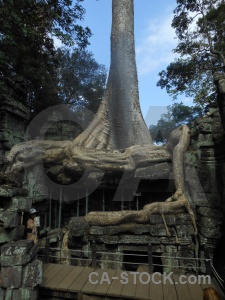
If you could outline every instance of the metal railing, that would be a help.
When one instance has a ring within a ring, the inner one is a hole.
[[[118,252],[109,252],[97,251],[95,242],[92,241],[91,250],[66,249],[50,247],[49,239],[46,239],[46,246],[38,249],[44,249],[44,255],[39,255],[40,257],[44,257],[44,263],[49,263],[50,258],[56,258],[60,261],[62,259],[68,259],[72,261],[87,261],[93,268],[97,267],[97,263],[110,263],[119,264],[123,263],[129,265],[147,265],[151,274],[153,271],[154,267],[165,267],[182,269],[199,271],[203,268],[198,263],[204,263],[206,270],[206,274],[211,276],[212,274],[216,274],[207,248],[205,246],[204,253],[204,258],[184,257],[180,256],[162,255],[156,255],[152,253],[152,245],[150,244],[148,245],[147,254],[141,254],[135,253],[135,256],[136,257],[146,258],[147,263],[136,262],[126,261],[122,261],[106,259],[98,259],[98,255],[110,255],[121,256],[122,253],[123,256],[134,256],[134,254],[130,253]],[[172,264],[165,264],[153,263],[153,258],[168,259],[172,259]],[[191,266],[187,265],[181,265],[173,264],[174,260],[179,260],[183,261],[187,260],[195,263]],[[55,251],[60,252],[60,255],[53,255],[49,253]],[[65,254],[68,250],[68,256],[61,256],[61,250]],[[82,256],[84,257],[72,257],[70,256]],[[90,256],[86,258],[84,256]],[[219,277],[218,273],[216,277]]]

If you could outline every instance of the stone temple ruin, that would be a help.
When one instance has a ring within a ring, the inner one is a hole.
[[[165,162],[151,166],[151,173],[144,176],[137,173],[133,179],[125,178],[118,193],[119,201],[112,201],[121,181],[121,175],[105,176],[95,190],[90,195],[88,190],[91,186],[76,185],[76,192],[84,197],[74,196],[75,200],[71,199],[72,191],[66,185],[54,190],[45,183],[40,171],[40,166],[35,166],[26,172],[26,180],[23,187],[2,182],[0,189],[1,204],[0,219],[1,223],[0,240],[4,260],[4,247],[15,241],[23,240],[24,234],[23,215],[34,205],[41,213],[40,219],[41,223],[40,229],[48,229],[48,234],[41,241],[41,246],[45,246],[47,240],[50,246],[50,258],[51,262],[90,266],[92,262],[93,246],[96,252],[96,265],[102,268],[120,268],[126,270],[137,270],[138,266],[148,264],[148,250],[150,244],[153,255],[154,271],[169,271],[179,269],[188,272],[205,273],[207,266],[204,260],[193,260],[196,256],[196,242],[192,220],[187,212],[165,214],[165,221],[160,214],[153,214],[149,216],[149,222],[145,224],[126,223],[118,225],[100,226],[90,225],[84,217],[90,211],[109,211],[140,210],[145,205],[152,201],[165,201],[175,190],[172,166],[169,159]],[[204,258],[206,247],[214,263],[223,272],[223,245],[222,240],[224,236],[223,225],[224,161],[224,148],[223,131],[219,114],[217,110],[213,110],[206,117],[195,120],[190,126],[191,138],[190,146],[185,154],[185,189],[191,206],[195,213],[198,230],[197,242],[198,246],[197,258]],[[4,158],[12,146],[23,139],[26,126],[26,108],[13,98],[1,100],[1,154]],[[73,140],[76,125],[69,121],[58,121],[58,116],[49,119],[48,124],[47,139],[57,140],[61,136]],[[22,287],[23,277],[19,282],[13,283],[17,293],[20,286],[23,293],[26,289],[34,294],[33,283],[28,287]],[[1,293],[9,291],[12,293],[11,283],[10,281],[1,283]],[[1,268],[3,276],[12,267],[2,264]],[[39,250],[40,257],[45,254],[45,250]],[[155,175],[160,173],[162,177],[155,180]],[[137,188],[134,193],[132,188],[135,184]],[[166,229],[164,220],[168,226],[169,234]],[[34,261],[29,268],[38,263]],[[20,128],[19,133],[13,128]],[[14,272],[21,272],[13,267]],[[17,125],[10,129],[12,123]],[[21,270],[22,266],[16,268]]]
[[[105,124],[107,140],[103,138],[94,148],[95,141],[90,138],[90,124],[80,136],[76,114],[74,123],[65,108],[65,114],[61,107],[48,110],[32,123],[28,124],[29,114],[27,108],[22,105],[20,100],[24,95],[22,84],[19,80],[7,81],[8,90],[1,95],[0,104],[1,125],[0,130],[1,177],[0,196],[0,226],[1,272],[6,280],[0,280],[0,299],[13,294],[16,299],[35,299],[41,275],[41,266],[35,258],[38,248],[24,243],[24,219],[30,208],[35,207],[40,213],[40,233],[44,234],[40,242],[38,254],[40,259],[44,258],[52,262],[86,266],[94,265],[103,268],[130,270],[134,271],[143,265],[149,265],[149,253],[151,253],[153,271],[164,272],[175,271],[189,273],[205,273],[209,271],[206,257],[210,257],[221,276],[224,275],[224,203],[225,176],[223,115],[215,109],[211,109],[207,115],[189,124],[190,142],[183,155],[184,177],[183,185],[188,205],[175,206],[177,201],[167,202],[177,192],[174,157],[163,149],[155,147],[151,154],[145,154],[146,148],[142,145],[136,148],[129,144],[122,148],[109,149],[113,139],[108,138],[109,124]],[[15,268],[7,256],[8,252],[14,253],[17,244],[22,250],[20,260]],[[100,122],[94,118],[94,127],[97,132],[95,138],[103,128],[98,125],[106,121],[100,117]],[[104,99],[97,116],[106,114],[107,99]],[[26,284],[27,272],[34,272],[37,280]],[[116,82],[114,73],[118,70],[113,66],[110,74],[111,82]],[[151,213],[143,216],[146,206],[151,208]],[[37,133],[32,132],[37,123],[41,126]],[[105,97],[112,93],[110,82]],[[64,166],[61,158],[62,153],[67,155]],[[127,153],[132,157],[132,162],[127,163]],[[76,141],[75,151],[70,149]],[[217,81],[218,89],[223,79]],[[113,116],[109,115],[109,120],[113,120]],[[110,141],[105,148],[106,140]]]

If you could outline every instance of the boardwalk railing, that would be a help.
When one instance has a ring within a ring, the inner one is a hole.
[[[198,272],[202,270],[202,266],[199,266],[199,263],[204,263],[205,265],[207,275],[212,275],[213,270],[212,265],[212,261],[209,255],[208,249],[205,246],[204,253],[204,258],[196,258],[176,256],[164,255],[157,255],[152,253],[152,246],[150,243],[148,246],[148,250],[146,254],[136,254],[135,252],[135,257],[146,258],[146,263],[126,261],[122,263],[129,265],[148,265],[150,273],[154,272],[153,271],[154,267],[164,267],[196,270],[194,271]],[[98,263],[104,262],[107,263],[114,263],[121,264],[121,261],[118,261],[106,259],[98,259],[99,254],[116,255],[121,255],[121,253],[111,252],[105,252],[97,251],[95,242],[92,242],[91,249],[86,251],[82,250],[72,250],[74,249],[65,250],[60,248],[56,248],[50,247],[49,239],[47,239],[45,248],[38,248],[40,249],[44,249],[44,255],[39,254],[40,257],[44,256],[43,263],[49,263],[54,258],[60,261],[62,259],[68,259],[68,258],[72,261],[74,260],[87,261],[92,267],[96,267]],[[167,264],[153,263],[154,258],[159,259],[163,259],[163,258],[167,259],[176,260],[180,260],[184,261],[186,260],[196,262],[192,266],[184,265],[178,265],[176,264],[172,265]],[[81,252],[89,256],[88,258],[82,257],[71,257],[74,256],[80,256]],[[123,252],[123,256],[134,256],[132,253],[127,253]],[[68,257],[66,257],[61,255],[61,250],[65,254],[68,250]],[[51,252],[59,251],[60,255],[52,255]]]

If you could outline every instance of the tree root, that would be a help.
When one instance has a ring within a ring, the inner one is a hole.
[[[142,210],[138,211],[121,211],[101,212],[93,211],[87,214],[85,218],[89,223],[91,225],[102,226],[117,225],[132,222],[141,224],[149,222],[149,216],[152,214],[157,214],[161,215],[164,219],[164,223],[168,236],[170,236],[169,230],[165,219],[164,215],[173,213],[176,214],[185,210],[188,212],[191,218],[194,229],[195,235],[197,235],[197,228],[194,213],[190,206],[186,197],[183,193],[176,201],[172,202],[156,202],[149,204],[145,205]]]

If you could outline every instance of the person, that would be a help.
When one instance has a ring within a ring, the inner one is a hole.
[[[221,298],[219,294],[213,287],[210,287],[203,290],[203,300],[221,300]]]
[[[26,239],[28,240],[32,240],[36,244],[38,243],[37,228],[36,224],[35,223],[35,219],[37,212],[35,208],[31,208],[29,212],[29,217],[27,221],[26,228]]]

